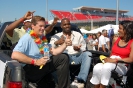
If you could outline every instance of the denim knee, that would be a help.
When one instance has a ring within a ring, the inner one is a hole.
[[[87,51],[83,52],[83,53],[88,56],[92,56],[92,53],[88,51]]]
[[[83,52],[83,53],[84,58],[82,58],[89,61],[93,58],[89,57],[92,56],[92,53],[88,52]]]

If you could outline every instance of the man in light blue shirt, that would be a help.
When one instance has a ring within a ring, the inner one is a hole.
[[[34,16],[31,22],[31,24],[32,30],[30,30],[22,37],[20,39],[18,43],[14,49],[11,58],[12,56],[12,59],[16,60],[22,63],[26,74],[26,78],[30,81],[35,82],[37,82],[42,79],[45,75],[54,71],[58,72],[57,73],[58,81],[58,87],[61,88],[70,88],[69,70],[69,62],[68,55],[66,54],[62,54],[62,53],[66,48],[66,47],[71,45],[72,44],[71,40],[67,37],[64,43],[59,47],[55,49],[56,48],[52,48],[51,47],[50,52],[53,56],[50,57],[50,60],[52,61],[48,62],[48,57],[44,57],[43,55],[43,51],[42,50],[45,42],[47,42],[47,40],[44,34],[45,28],[45,19],[43,17],[39,16]],[[40,66],[43,66],[41,70],[40,67]],[[40,85],[39,85],[37,86],[42,86]],[[42,87],[40,88],[45,88],[43,87]]]

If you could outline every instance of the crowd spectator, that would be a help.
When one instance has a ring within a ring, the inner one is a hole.
[[[108,33],[106,29],[104,35],[106,43],[106,47],[108,50],[109,52],[110,50],[110,39],[108,37]]]
[[[97,36],[98,35],[94,34],[92,36],[92,42],[91,46],[92,46],[94,51],[98,50],[98,41]]]
[[[108,50],[106,46],[106,38],[104,37],[106,33],[106,30],[102,30],[102,34],[99,38],[98,44],[99,42],[98,46],[98,50],[104,52],[108,52]]]
[[[97,35],[98,40],[101,35],[101,32],[98,32]]]
[[[114,29],[112,27],[111,25],[111,27],[108,31],[108,37],[110,41],[110,50],[111,50],[113,38],[115,37],[114,34],[115,36],[114,31]]]

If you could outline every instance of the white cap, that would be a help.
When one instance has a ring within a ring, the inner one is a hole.
[[[29,20],[25,20],[24,23],[27,22],[31,22],[31,19],[27,19]]]

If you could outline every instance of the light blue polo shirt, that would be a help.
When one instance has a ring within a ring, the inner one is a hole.
[[[21,37],[18,43],[15,47],[13,51],[17,51],[22,53],[29,57],[37,59],[39,59],[44,56],[38,52],[40,52],[38,47],[36,43],[35,43],[33,38],[27,33],[25,35]]]

